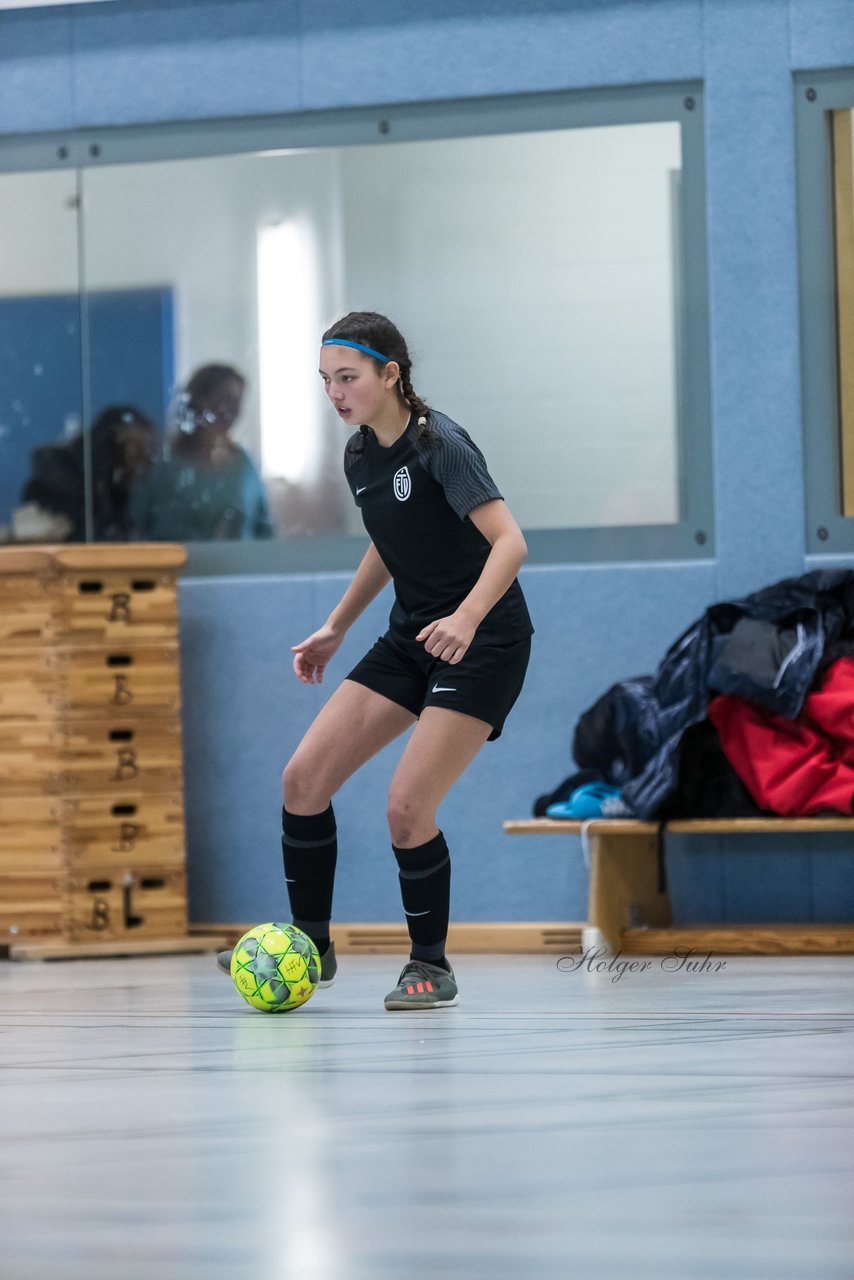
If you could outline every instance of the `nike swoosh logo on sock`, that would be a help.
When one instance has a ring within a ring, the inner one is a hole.
[[[453,692],[458,691],[452,687],[448,687],[434,686],[432,690],[433,693],[446,692]]]
[[[429,909],[428,911],[414,912],[405,911],[404,914],[411,917],[418,916],[424,916],[430,913]]]
[[[361,493],[365,490],[367,486],[363,486],[361,487],[356,489],[355,491],[356,495],[360,494]]]

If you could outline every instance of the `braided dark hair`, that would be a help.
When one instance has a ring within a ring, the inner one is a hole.
[[[411,379],[412,361],[404,338],[393,322],[383,315],[372,312],[351,312],[327,329],[322,336],[324,341],[337,338],[358,342],[381,353],[400,366],[400,390],[403,398],[418,416],[418,438],[428,440],[435,437],[429,426],[429,406],[413,389]],[[364,441],[358,437],[351,448],[354,452],[360,452]],[[365,356],[373,360],[380,371],[385,367],[381,361]]]

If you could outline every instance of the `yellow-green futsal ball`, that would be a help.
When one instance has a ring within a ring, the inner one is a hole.
[[[231,961],[231,975],[237,990],[246,1002],[256,1009],[271,1013],[288,1012],[302,1005],[314,994],[320,977],[320,957],[314,942],[294,925],[272,922],[258,925],[244,934],[233,949]]]

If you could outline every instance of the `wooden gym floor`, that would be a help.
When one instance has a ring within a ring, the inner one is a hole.
[[[852,1280],[854,1264],[854,957],[726,957],[723,970],[671,971],[657,958],[630,957],[648,968],[622,974],[559,970],[556,956],[459,956],[460,1006],[428,1015],[387,1014],[380,1003],[400,968],[393,956],[343,956],[336,984],[294,1014],[272,1017],[250,1011],[207,955],[0,965],[0,1023],[3,1067],[0,1091],[0,1274],[4,1280],[228,1280],[243,1276],[288,1280],[518,1280],[519,1275],[558,1280]]]

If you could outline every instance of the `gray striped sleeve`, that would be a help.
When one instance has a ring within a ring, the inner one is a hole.
[[[475,508],[485,502],[503,497],[488,471],[483,454],[464,429],[443,415],[431,411],[429,425],[433,433],[433,440],[415,441],[421,464],[442,487],[449,505],[462,520]]]

